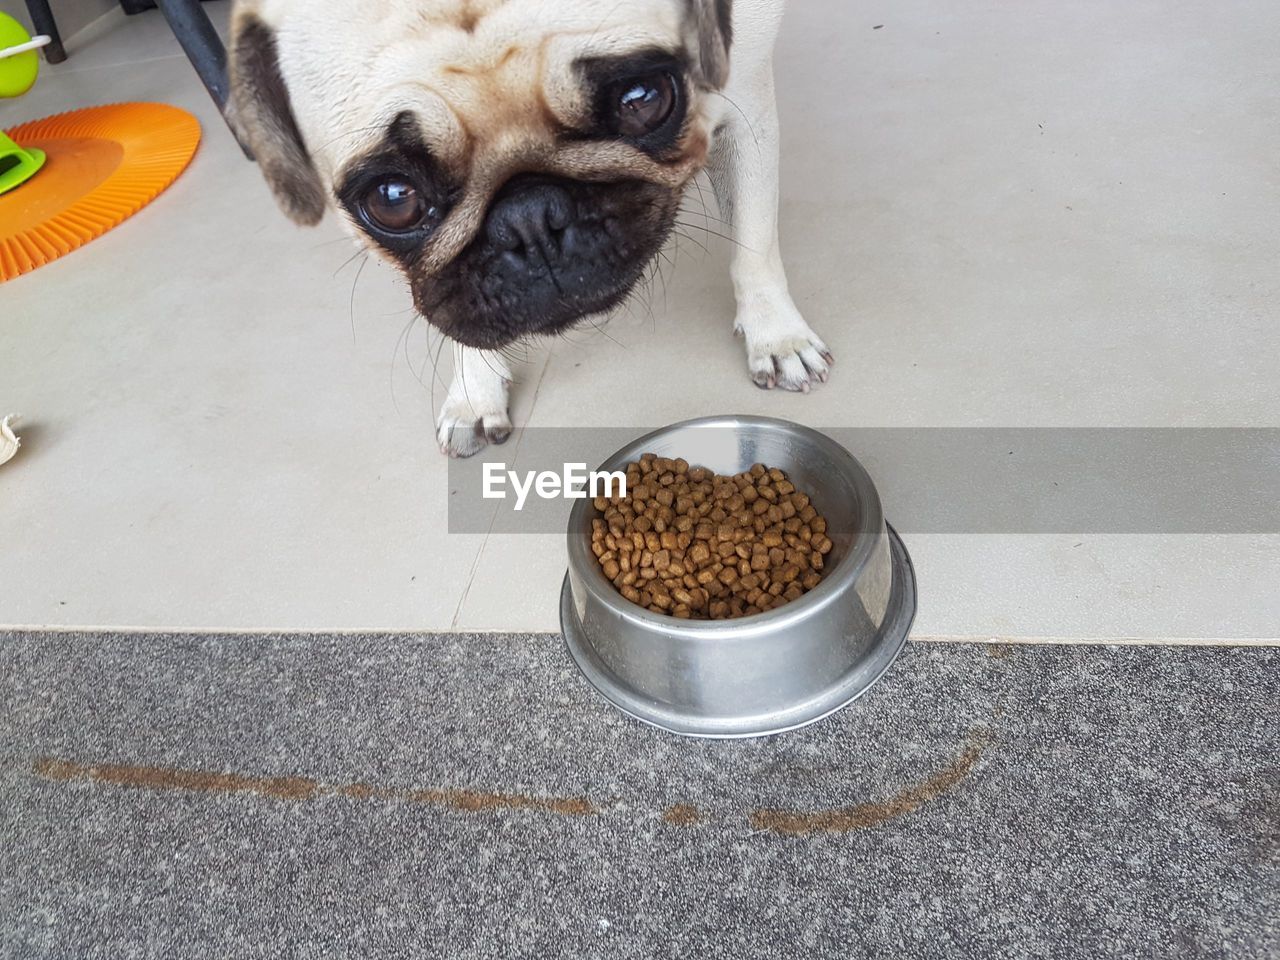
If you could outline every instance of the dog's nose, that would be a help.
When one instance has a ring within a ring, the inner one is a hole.
[[[501,251],[542,257],[548,261],[558,258],[560,250],[560,235],[574,219],[574,203],[568,191],[554,184],[536,183],[517,187],[501,196],[491,209],[487,221],[487,231],[491,242]]]

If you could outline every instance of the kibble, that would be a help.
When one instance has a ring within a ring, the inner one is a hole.
[[[798,598],[821,583],[826,556],[832,548],[827,525],[806,494],[798,490],[782,470],[758,464],[741,473],[726,477],[684,461],[647,453],[626,467],[628,496],[595,497],[591,549],[605,576],[626,599],[655,612],[686,619],[733,619],[774,609]]]

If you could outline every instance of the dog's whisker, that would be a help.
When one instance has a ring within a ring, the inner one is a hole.
[[[348,236],[341,236],[309,245],[311,250],[322,250],[334,245],[343,244],[353,244],[352,238]],[[365,248],[358,243],[354,244],[358,247],[361,253]]]
[[[501,379],[506,379],[507,373],[499,369],[494,367],[490,360],[488,355],[489,351],[482,351],[481,358],[492,373],[497,377]],[[499,349],[499,355],[505,356]]]
[[[465,353],[466,348],[456,344],[453,352],[454,364],[454,378],[461,386],[464,398],[474,412],[475,408],[470,399],[466,376],[467,367]]]
[[[696,188],[701,208],[700,214],[704,221],[708,223],[714,222],[728,228],[732,228],[733,224],[728,220],[718,216],[711,216],[702,186],[698,178],[707,174],[705,171],[700,171],[691,181]],[[714,185],[711,183],[713,193],[714,195]]]
[[[368,253],[363,249],[358,249],[349,257],[333,272],[332,277],[336,278],[344,269],[363,254],[367,257]]]
[[[412,359],[411,350],[411,340],[416,320],[411,320],[409,325],[402,339],[402,350],[406,363],[406,367],[411,377],[416,377],[416,370]]]
[[[703,251],[704,255],[710,256],[711,251],[707,246],[696,238],[691,235],[680,230],[676,230],[677,235],[698,246]]]
[[[369,257],[367,253],[357,269],[353,282],[349,298],[349,315],[353,346],[357,343],[357,338],[354,309],[356,294],[356,289],[363,270],[368,261]]]
[[[424,358],[421,364],[415,368],[411,358],[409,336],[405,341],[405,350],[406,362],[419,385],[425,390],[430,390],[434,387],[429,387],[425,379],[425,370],[430,357],[430,347],[431,329],[427,325],[424,329]],[[413,323],[417,323],[418,318],[415,317]]]
[[[439,344],[432,359],[432,379],[430,393],[432,412],[432,424],[438,423],[438,413],[436,405],[436,389],[439,373],[438,368],[439,360],[448,339],[442,332],[439,336]],[[428,339],[428,353],[430,356],[430,343]]]
[[[400,352],[401,341],[406,339],[409,334],[417,317],[411,319],[403,328],[395,343],[388,370],[388,383],[393,407],[399,416],[401,413],[395,391],[394,377],[396,362]]]
[[[630,291],[621,304],[615,308],[615,314],[619,314],[624,307],[631,316],[636,317],[635,304],[639,303],[644,306],[649,320],[651,333],[656,336],[656,318],[648,298],[651,293],[651,281],[647,278],[644,283],[638,285]]]
[[[658,288],[658,283],[662,284],[665,291],[666,277],[662,268],[664,259],[660,255],[653,258],[653,269],[648,281],[646,289],[646,297],[648,309],[653,313],[653,300]]]
[[[508,365],[528,363],[528,346],[522,338],[500,347],[498,351],[503,358],[507,361]],[[518,355],[516,351],[518,347],[523,349],[523,355]]]
[[[629,348],[608,333],[604,327],[597,323],[594,315],[585,318],[590,325],[600,334],[624,350]]]
[[[708,235],[724,240],[742,249],[752,253],[759,253],[759,252],[747,246],[735,238],[719,232],[710,229],[700,224],[677,220],[673,222],[675,226],[701,230]]]
[[[652,300],[654,284],[658,272],[659,262],[655,256],[651,262],[649,271],[642,284],[637,286],[629,295],[626,302],[630,312],[633,301],[638,300],[645,307],[650,323],[651,332],[656,336],[657,332],[656,316],[653,309]]]
[[[666,312],[667,308],[668,285],[666,276],[659,263],[657,273],[658,279],[661,281],[663,294],[663,311]],[[663,250],[660,248],[656,256],[663,261],[674,271],[676,265],[673,259]]]
[[[417,379],[422,386],[430,390],[434,390],[434,382],[429,388],[425,381],[426,369],[431,359],[431,339],[432,333],[429,326],[425,333],[425,346],[423,359],[417,371]]]
[[[718,91],[713,91],[713,95],[720,97],[730,104],[738,113],[742,118],[748,129],[751,135],[757,150],[760,151],[760,145],[759,138],[748,116],[739,106],[735,101],[722,92]]]
[[[585,345],[587,341],[579,340],[569,335],[572,328],[565,328],[556,332],[556,336],[560,339],[576,347],[581,347]]]

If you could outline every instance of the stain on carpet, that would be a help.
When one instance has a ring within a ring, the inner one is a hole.
[[[316,781],[297,777],[253,777],[230,773],[112,764],[82,765],[61,759],[41,758],[34,763],[34,772],[40,777],[58,782],[84,781],[155,790],[179,790],[208,793],[250,792],[279,799],[294,800],[308,800],[323,788]]]
[[[874,827],[914,812],[935,798],[956,786],[971,773],[991,738],[987,731],[975,731],[970,737],[965,749],[951,764],[921,783],[902,790],[883,801],[862,803],[842,808],[804,812],[787,811],[773,808],[763,808],[752,811],[748,817],[753,829],[791,835],[806,835],[816,833],[838,833]]]
[[[358,801],[383,800],[421,804],[467,813],[501,810],[522,810],[578,817],[600,814],[601,808],[584,796],[559,797],[468,789],[386,787],[363,783],[329,784],[299,776],[274,777],[175,768],[113,764],[84,764],[64,759],[44,757],[33,762],[34,775],[56,783],[78,782],[155,791],[178,791],[208,794],[247,793],[295,803],[323,797],[340,797]],[[914,812],[970,775],[991,737],[987,731],[974,731],[957,759],[919,784],[905,788],[888,799],[832,809],[796,812],[773,808],[757,808],[746,815],[752,829],[790,835],[841,832],[874,827]],[[676,803],[661,809],[661,820],[671,826],[690,827],[706,822],[708,817],[692,803]]]
[[[697,808],[689,803],[679,803],[666,808],[661,816],[665,823],[677,826],[694,826],[702,821],[702,817]]]
[[[300,801],[322,796],[341,796],[357,800],[388,799],[432,805],[465,812],[478,812],[499,809],[532,810],[572,816],[583,816],[598,813],[597,807],[584,797],[546,797],[520,794],[457,789],[413,789],[378,787],[359,783],[335,786],[300,777],[258,777],[232,773],[112,764],[81,764],[62,759],[40,758],[35,761],[33,771],[38,777],[55,782],[85,782],[162,791],[173,790],[203,793],[251,793],[282,800]]]

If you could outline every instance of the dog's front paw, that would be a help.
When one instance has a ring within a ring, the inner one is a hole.
[[[754,384],[763,389],[780,388],[808,393],[815,382],[827,382],[834,359],[828,348],[803,319],[787,294],[783,292],[758,297],[740,305],[734,329],[745,340],[749,372]]]
[[[512,426],[506,409],[477,412],[466,399],[456,399],[451,397],[446,402],[437,420],[437,438],[441,451],[451,457],[460,458],[470,457],[479,452],[489,443],[501,445],[510,437]]]

